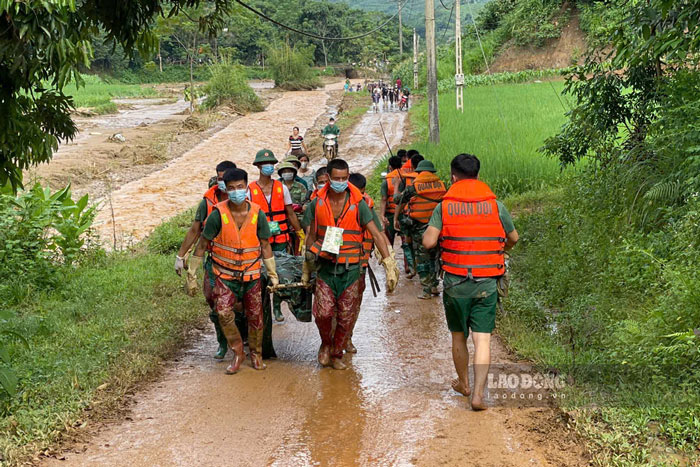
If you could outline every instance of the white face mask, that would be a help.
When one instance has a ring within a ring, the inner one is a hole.
[[[308,166],[308,162],[306,161],[302,161],[301,163],[301,167],[302,169],[306,169]]]
[[[294,179],[294,173],[292,172],[283,172],[281,175],[281,176],[285,181],[289,181]]]

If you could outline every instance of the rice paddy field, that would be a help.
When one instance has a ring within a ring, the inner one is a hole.
[[[490,185],[500,198],[550,186],[556,181],[561,172],[557,161],[538,152],[546,138],[554,135],[564,122],[568,105],[561,93],[565,84],[559,80],[518,84],[505,84],[470,87],[464,90],[464,113],[456,111],[454,91],[441,93],[439,98],[440,126],[440,144],[434,145],[428,143],[427,99],[423,99],[412,111],[411,116],[414,128],[418,129],[418,143],[410,145],[436,165],[439,174],[445,181],[450,179],[450,162],[455,155],[466,152],[477,155],[481,162],[480,178]]]
[[[117,106],[111,100],[115,98],[158,97],[158,92],[152,87],[136,84],[125,84],[117,82],[107,82],[98,76],[94,75],[84,75],[83,78],[85,82],[85,86],[77,87],[75,83],[72,83],[65,88],[64,92],[69,95],[73,95],[75,108],[87,108],[99,114],[112,113],[117,111]]]

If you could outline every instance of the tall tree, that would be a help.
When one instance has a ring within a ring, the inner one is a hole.
[[[137,50],[152,52],[156,49],[157,39],[151,30],[158,15],[176,15],[182,8],[199,6],[201,0],[67,0],[0,0],[0,116],[0,185],[11,184],[15,191],[21,185],[22,171],[32,165],[50,160],[61,139],[70,139],[76,134],[76,127],[69,115],[73,105],[72,99],[63,92],[65,85],[72,80],[81,83],[79,67],[89,66],[92,55],[91,39],[104,30],[108,43],[121,45],[127,53],[132,54]],[[212,0],[212,13],[200,19],[199,27],[204,30],[216,31],[221,25],[223,16],[229,12],[232,0]]]

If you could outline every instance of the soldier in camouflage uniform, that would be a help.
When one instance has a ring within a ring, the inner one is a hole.
[[[404,207],[408,206],[407,214],[402,216],[401,229],[412,237],[417,272],[423,289],[418,298],[423,299],[429,299],[438,294],[437,263],[438,248],[427,250],[421,242],[434,209],[441,201],[446,191],[445,185],[435,174],[436,170],[431,161],[423,160],[418,163],[415,172],[418,174],[411,185],[406,187],[397,203],[397,212],[403,212]]]

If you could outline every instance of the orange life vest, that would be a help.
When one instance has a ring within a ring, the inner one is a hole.
[[[413,184],[416,194],[408,203],[408,213],[409,217],[423,224],[429,222],[431,216],[437,204],[441,201],[447,190],[444,183],[433,173],[425,171],[419,174],[414,180]]]
[[[257,232],[257,225],[260,209],[258,205],[249,202],[249,211],[240,229],[236,226],[236,221],[229,208],[228,200],[218,203],[215,207],[221,214],[221,230],[211,243],[211,257],[213,262],[212,266],[215,274],[225,280],[236,280],[246,282],[259,279],[261,271],[261,247]]]
[[[319,190],[315,205],[315,214],[314,227],[316,234],[316,240],[309,250],[320,257],[338,264],[356,264],[361,261],[363,254],[363,230],[360,223],[359,212],[359,204],[363,197],[362,193],[352,184],[348,185],[350,195],[337,221],[335,220],[330,203],[328,199],[329,184]],[[337,255],[321,251],[327,227],[338,227],[343,229],[343,243]]]
[[[363,248],[362,265],[367,267],[369,259],[374,247],[374,240],[372,235],[368,229],[365,229],[363,235]],[[363,198],[367,204],[370,209],[374,209],[375,204],[372,198],[371,198],[367,193],[363,194]]]
[[[503,275],[505,271],[504,258],[505,232],[500,219],[495,195],[486,184],[478,180],[466,179],[454,183],[444,196],[441,204],[443,225],[440,238],[442,269],[449,273],[466,277],[495,277]]]
[[[414,172],[412,168],[408,171],[402,172],[401,176],[405,182],[404,190],[410,186],[414,184],[415,179],[418,175],[418,173]],[[407,215],[408,211],[408,204],[405,204],[402,213]],[[402,193],[403,191],[399,192]]]
[[[396,209],[396,204],[394,200],[394,194],[400,180],[399,170],[397,169],[390,172],[386,177],[387,189],[387,198],[385,212],[387,214],[394,214]]]
[[[218,196],[219,190],[217,185],[215,185],[210,188],[205,193],[203,197],[206,203],[207,211],[207,217],[210,215],[215,206],[219,203]]]
[[[257,182],[250,183],[249,186],[251,201],[259,206],[265,212],[268,222],[278,222],[281,233],[270,238],[270,243],[273,244],[285,243],[289,241],[288,231],[289,229],[287,216],[285,208],[284,193],[283,183],[274,179],[271,194],[271,199],[269,204],[262,189]]]

